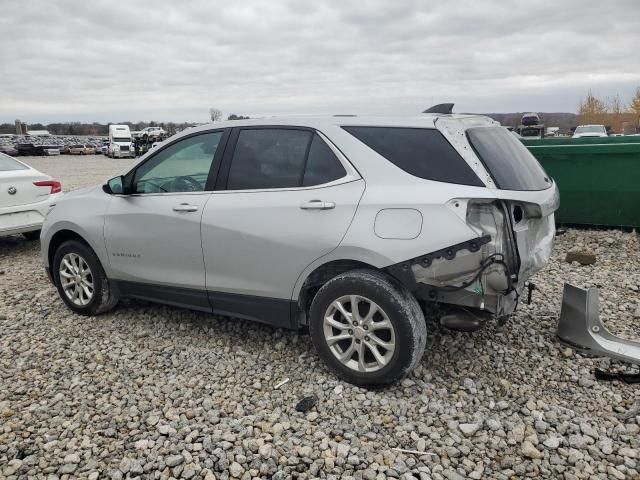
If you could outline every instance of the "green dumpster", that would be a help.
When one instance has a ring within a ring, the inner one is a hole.
[[[560,191],[561,204],[555,218],[558,224],[592,225],[630,227],[640,227],[640,136],[624,136],[619,137],[585,138],[576,139],[566,138],[554,138],[535,140],[523,140],[524,144],[540,162],[546,171],[556,182]]]

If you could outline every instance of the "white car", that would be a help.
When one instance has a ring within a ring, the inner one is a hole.
[[[605,125],[579,125],[576,129],[572,137],[573,138],[598,137],[609,137]]]
[[[146,127],[139,132],[139,137],[146,141],[149,139],[159,140],[165,137],[167,133],[163,128],[159,127]]]
[[[0,153],[0,236],[23,234],[28,240],[35,240],[39,238],[40,230],[46,215],[58,197],[62,195],[60,182],[45,174],[7,155]]]

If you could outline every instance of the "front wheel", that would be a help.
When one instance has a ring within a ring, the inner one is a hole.
[[[415,297],[407,290],[380,272],[373,270],[355,270],[340,275],[328,281],[315,296],[310,309],[310,335],[319,355],[337,375],[350,383],[361,386],[379,386],[392,383],[408,375],[419,362],[424,351],[426,340],[426,325],[423,313]]]
[[[70,309],[82,315],[97,315],[113,308],[118,301],[117,294],[111,287],[98,258],[89,246],[79,241],[71,240],[62,244],[55,253],[52,268],[53,277],[60,296]]]

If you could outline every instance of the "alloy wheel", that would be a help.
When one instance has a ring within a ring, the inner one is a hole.
[[[347,295],[334,300],[327,309],[323,321],[323,333],[328,346],[333,355],[344,365],[353,370],[360,372],[374,372],[386,367],[393,356],[396,345],[396,337],[394,328],[389,318],[382,308],[374,302],[360,295]]]
[[[59,268],[59,275],[62,288],[68,299],[78,306],[85,306],[92,300],[94,293],[93,275],[89,266],[85,259],[76,253],[68,253],[62,258]]]

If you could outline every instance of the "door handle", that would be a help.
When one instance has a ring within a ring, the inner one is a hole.
[[[319,200],[311,200],[300,205],[300,208],[304,210],[329,210],[335,208],[335,202],[327,202]]]
[[[174,212],[194,212],[198,210],[198,206],[194,205],[191,205],[187,203],[182,203],[178,205],[177,205],[172,208]]]

